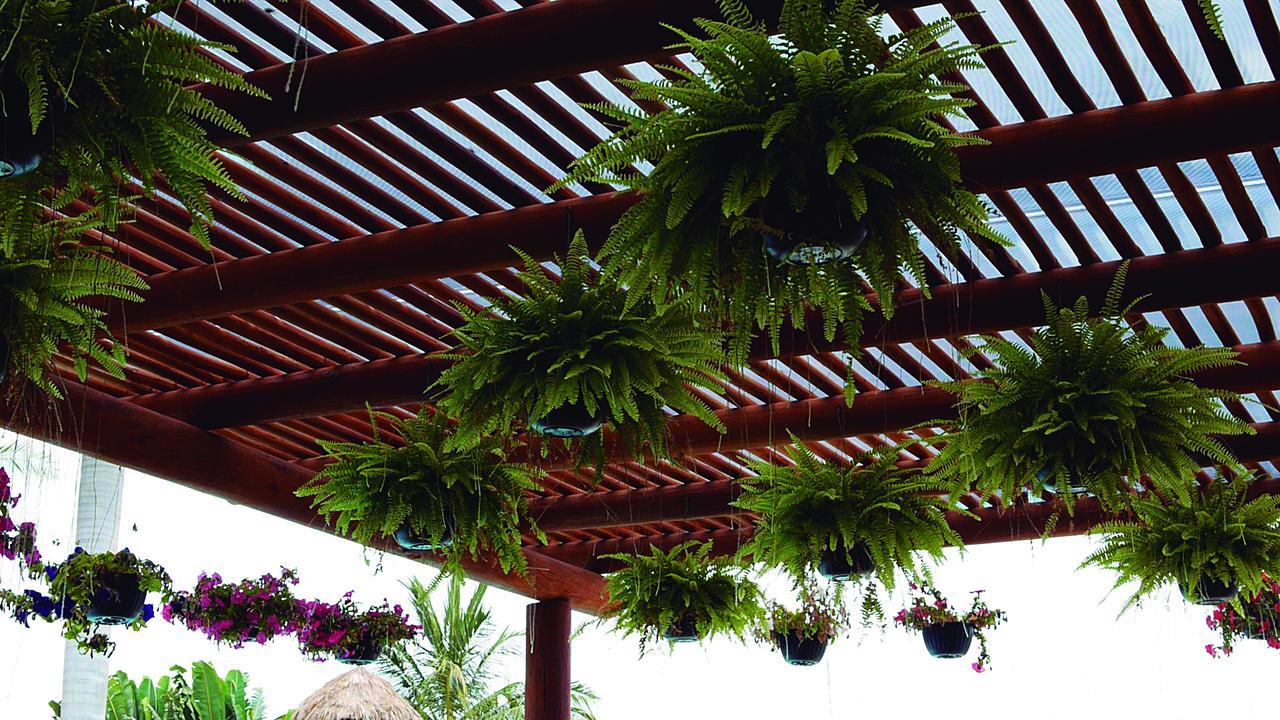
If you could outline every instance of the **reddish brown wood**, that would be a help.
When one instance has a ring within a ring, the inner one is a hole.
[[[265,68],[247,74],[247,80],[270,93],[271,100],[254,99],[206,85],[203,93],[243,122],[249,130],[248,138],[221,132],[212,133],[216,141],[229,146],[281,136],[572,75],[602,67],[627,64],[664,55],[662,48],[679,39],[662,22],[685,25],[694,17],[718,17],[716,4],[710,0],[561,0],[506,13],[306,59],[298,63]],[[764,17],[775,17],[780,4],[774,0],[753,0],[748,3]],[[922,4],[891,0],[888,4]]]
[[[736,479],[713,481],[639,490],[584,494],[535,500],[531,504],[531,510],[541,529],[547,532],[629,526],[652,523],[695,520],[710,517],[730,517],[744,513],[730,505],[741,490]],[[1254,424],[1255,435],[1224,438],[1224,442],[1243,462],[1258,462],[1280,457],[1280,422]],[[921,463],[903,463],[904,467],[920,467]]]
[[[1073,515],[1068,515],[1063,505],[1057,502],[1024,503],[1006,507],[985,507],[972,511],[972,516],[957,511],[948,513],[948,520],[966,545],[1035,540],[1046,538],[1082,535],[1108,517],[1094,498],[1078,499]],[[711,542],[713,556],[733,555],[752,538],[753,528],[657,535],[611,540],[582,541],[544,546],[541,550],[548,555],[572,565],[585,567],[596,572],[609,572],[618,569],[619,562],[603,557],[610,554],[644,554],[652,547],[668,550],[686,542]],[[1280,478],[1268,478],[1255,482],[1250,495],[1280,494]]]
[[[268,380],[252,380],[137,399],[142,403],[210,428],[357,409],[367,402],[380,406],[420,400],[436,366],[426,357],[396,359],[393,373],[388,367],[354,362],[317,373],[292,373]],[[867,314],[861,346],[873,346],[1031,327],[1043,321],[1042,292],[1063,304],[1085,295],[1099,308],[1120,263],[1110,262],[934,287],[930,300],[914,289],[897,294],[897,313],[887,321],[878,314]],[[1280,238],[1136,258],[1129,262],[1125,297],[1143,297],[1139,311],[1153,311],[1225,302],[1280,294],[1280,274],[1271,270],[1280,263]],[[784,335],[780,356],[785,357],[839,349],[843,346],[799,333]],[[130,311],[129,328],[138,328],[133,313],[167,302],[177,302],[182,293],[180,282],[166,283],[162,297]],[[758,359],[774,355],[768,343],[760,342],[752,353]],[[257,386],[268,386],[260,403],[256,398]],[[320,385],[334,391],[331,397],[314,389]],[[1205,278],[1227,278],[1232,282],[1204,282]],[[286,252],[261,257],[264,261]]]
[[[26,407],[9,405],[0,409],[6,428],[151,475],[162,477],[209,494],[318,529],[326,529],[306,501],[295,496],[293,491],[312,476],[307,470],[225,438],[139,406],[81,386],[68,385],[65,399],[33,411]],[[604,601],[604,582],[598,575],[567,566],[531,550],[525,552],[529,565],[529,578],[503,574],[491,561],[466,563],[467,572],[480,580],[537,598],[567,598],[580,610],[597,613]]]
[[[544,600],[527,606],[525,644],[526,679],[525,684],[525,720],[570,720],[571,704],[571,646],[572,624],[570,603],[565,600]]]
[[[464,275],[507,267],[518,261],[510,246],[513,241],[536,258],[545,258],[565,247],[570,220],[598,242],[621,212],[633,201],[629,194],[610,194],[382,232],[364,237],[160,274],[149,278],[148,303],[128,309],[127,326],[136,331],[318,298],[400,285],[429,278]],[[988,128],[977,133],[992,145],[963,149],[962,170],[971,187],[985,191],[1076,178],[1271,145],[1280,139],[1280,126],[1260,120],[1280,106],[1280,81],[1134,104],[1025,123]],[[127,318],[114,317],[113,326],[121,330]]]

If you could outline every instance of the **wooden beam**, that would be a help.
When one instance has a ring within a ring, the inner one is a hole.
[[[608,194],[430,224],[153,275],[145,304],[112,308],[111,327],[117,332],[145,330],[327,297],[509,267],[520,262],[509,245],[514,242],[537,259],[544,259],[567,246],[570,219],[598,243],[634,196],[627,194]],[[981,130],[976,134],[992,144],[962,149],[961,168],[970,187],[984,191],[1057,181],[1274,145],[1280,142],[1280,124],[1267,121],[1280,106],[1280,80]],[[953,313],[948,319],[962,324],[966,317]],[[562,0],[535,7],[553,7],[566,1]]]
[[[420,401],[444,364],[428,355],[367,362],[283,375],[145,395],[133,399],[139,404],[205,428],[230,427],[356,410],[368,403],[384,406]],[[861,345],[872,346],[1030,327],[1043,323],[1041,292],[1064,304],[1084,295],[1098,308],[1120,263],[1110,262],[935,287],[931,301],[916,291],[901,292],[895,300],[899,311],[889,321],[874,313],[867,314]],[[1280,274],[1271,269],[1280,265],[1280,237],[1264,240],[1136,258],[1130,262],[1125,297],[1142,297],[1137,310],[1147,312],[1280,294]],[[841,348],[820,338],[784,334],[783,357]],[[773,355],[768,343],[759,343],[752,354],[758,359]],[[1230,277],[1232,282],[1203,282],[1206,277]]]
[[[167,480],[316,529],[326,529],[306,501],[294,495],[294,490],[312,477],[307,470],[213,433],[88,388],[74,385],[65,388],[66,399],[32,410],[28,405],[8,404],[0,408],[0,416],[8,429]],[[606,594],[600,576],[562,563],[533,550],[525,550],[529,568],[529,578],[503,574],[493,561],[466,562],[466,571],[476,579],[536,598],[568,598],[580,611],[599,612]],[[425,554],[412,554],[419,559],[432,560]]]
[[[540,528],[546,532],[595,529],[713,518],[730,518],[743,515],[743,511],[730,505],[740,492],[738,480],[729,479],[656,488],[579,494],[565,497],[545,498],[532,501],[530,509]],[[1261,462],[1280,457],[1280,421],[1254,424],[1255,435],[1222,438],[1229,448],[1244,462]]]
[[[525,651],[526,679],[524,690],[526,720],[571,720],[571,638],[573,630],[570,604],[564,600],[544,600],[527,606],[526,615]]]
[[[1021,503],[1007,507],[985,507],[974,511],[975,518],[959,512],[948,513],[948,522],[957,532],[966,546],[1000,542],[1025,541],[1085,534],[1108,517],[1095,498],[1079,498],[1074,513],[1069,516],[1060,502]],[[713,556],[733,555],[752,538],[753,528],[745,527],[740,529],[693,532],[620,539],[574,542],[542,546],[543,553],[572,565],[582,566],[595,572],[606,573],[618,569],[620,563],[602,556],[613,554],[644,554],[653,546],[667,551],[686,542],[711,542]],[[1255,482],[1249,494],[1254,497],[1264,494],[1280,494],[1280,478],[1265,478]]]

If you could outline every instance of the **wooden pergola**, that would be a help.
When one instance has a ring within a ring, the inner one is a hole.
[[[599,120],[577,104],[620,99],[616,79],[657,76],[653,63],[671,63],[669,25],[716,13],[707,0],[455,0],[469,18],[427,0],[352,0],[319,6],[299,0],[183,5],[177,24],[239,51],[225,60],[273,95],[269,102],[209,89],[207,93],[250,128],[250,138],[222,136],[232,177],[251,198],[247,204],[216,193],[212,254],[185,232],[187,214],[165,196],[143,203],[117,237],[118,251],[152,286],[143,304],[112,308],[112,327],[128,342],[130,372],[124,382],[94,371],[84,385],[63,365],[68,390],[52,421],[28,421],[16,407],[6,413],[11,428],[301,523],[323,525],[294,491],[320,467],[316,439],[368,440],[367,402],[407,416],[422,404],[461,317],[453,305],[519,290],[512,244],[542,259],[564,249],[570,223],[598,243],[633,197],[602,185],[543,193],[575,156],[607,134]],[[671,445],[680,462],[635,463],[619,453],[598,478],[551,461],[532,506],[549,543],[526,538],[530,577],[507,576],[485,561],[467,568],[473,576],[543,601],[529,610],[540,643],[530,652],[530,718],[567,719],[569,609],[600,610],[608,554],[706,539],[728,554],[751,534],[752,517],[730,507],[747,456],[773,460],[790,431],[829,461],[843,462],[876,446],[905,443],[902,462],[924,464],[936,451],[917,442],[941,430],[918,426],[954,413],[952,396],[927,382],[967,378],[986,358],[964,358],[972,333],[1024,333],[1042,320],[1041,292],[1068,302],[1084,294],[1099,303],[1121,259],[1131,260],[1126,295],[1143,298],[1133,320],[1167,325],[1178,343],[1236,346],[1245,364],[1205,373],[1198,380],[1263,401],[1230,408],[1254,424],[1258,434],[1231,440],[1233,451],[1268,477],[1280,452],[1279,385],[1280,220],[1280,29],[1269,0],[1245,0],[1224,41],[1212,34],[1195,4],[1064,0],[1070,16],[1047,16],[1038,0],[885,0],[881,4],[897,27],[910,28],[938,15],[990,10],[958,22],[971,43],[1015,42],[985,55],[989,75],[969,78],[971,130],[990,142],[961,155],[965,183],[988,198],[1013,249],[972,244],[956,257],[933,256],[930,300],[904,282],[891,321],[870,314],[854,367],[860,395],[850,409],[841,398],[847,349],[799,332],[785,338],[780,354],[761,344],[716,400],[728,433],[720,436],[691,417],[671,420]],[[953,520],[967,543],[1037,538],[1057,505],[1034,497],[1004,509],[974,494],[958,499],[979,517]],[[1100,514],[1087,500],[1053,534],[1083,533]],[[749,1],[759,16],[775,15],[780,2]]]

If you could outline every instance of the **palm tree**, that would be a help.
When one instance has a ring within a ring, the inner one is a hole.
[[[524,683],[512,683],[495,688],[497,660],[519,653],[520,634],[506,629],[495,631],[490,612],[482,602],[487,588],[481,584],[467,600],[462,597],[463,578],[455,576],[450,579],[442,613],[438,613],[431,596],[439,581],[427,587],[415,578],[407,584],[422,633],[418,638],[389,649],[380,660],[379,669],[396,684],[398,690],[426,720],[522,720],[524,716]],[[572,688],[572,713],[575,720],[596,720],[590,705],[595,695],[577,682]]]

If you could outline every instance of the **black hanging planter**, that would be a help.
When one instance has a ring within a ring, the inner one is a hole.
[[[382,652],[382,644],[373,638],[365,636],[354,646],[343,650],[337,657],[338,662],[349,665],[358,666],[368,665],[377,661]]]
[[[698,631],[696,617],[689,615],[680,618],[672,622],[663,633],[664,639],[674,643],[691,643],[698,642],[700,638]]]
[[[1049,473],[1047,469],[1043,469],[1037,472],[1037,478],[1046,492],[1058,495],[1062,494],[1054,477]],[[1072,471],[1066,492],[1073,495],[1082,495],[1087,493],[1088,489],[1075,477],[1075,473]]]
[[[927,650],[932,657],[946,659],[954,659],[966,656],[971,646],[973,638],[973,629],[969,624],[957,621],[932,624],[922,629],[922,636]]]
[[[141,617],[147,593],[140,588],[140,578],[137,574],[108,572],[96,575],[94,579],[95,590],[86,615],[90,622],[108,626],[127,625]]]
[[[455,514],[447,506],[443,511],[443,520],[444,530],[441,538],[436,542],[428,538],[417,535],[406,520],[395,533],[393,538],[399,546],[407,550],[425,552],[442,550],[452,545],[457,526]]]
[[[792,630],[784,634],[775,634],[774,640],[783,657],[788,664],[796,666],[812,666],[818,664],[822,659],[827,648],[827,643],[819,639],[802,636],[798,631]]]
[[[598,410],[596,414],[592,415],[581,401],[564,405],[535,420],[530,419],[530,426],[536,432],[547,436],[559,438],[578,438],[598,432],[604,423],[603,413]]]
[[[7,338],[0,334],[0,384],[6,379],[10,362],[10,347]]]
[[[3,95],[3,109],[0,113],[0,180],[26,174],[36,169],[49,153],[51,146],[51,112],[48,113],[36,133],[31,132],[28,89],[11,71],[0,78],[0,91]],[[58,103],[50,101],[50,110]]]
[[[854,255],[868,238],[868,227],[865,220],[854,220],[848,206],[848,200],[837,187],[811,196],[804,213],[797,213],[786,198],[769,198],[762,204],[761,223],[776,230],[762,230],[761,235],[766,253],[775,260],[792,265],[818,265],[846,259]]]
[[[852,549],[847,551],[844,543],[840,541],[834,549],[824,549],[820,555],[818,567],[819,573],[829,579],[837,581],[849,581],[856,577],[865,576],[875,570],[875,564],[864,543],[855,543]]]
[[[1201,575],[1193,592],[1180,582],[1179,589],[1186,600],[1198,605],[1209,606],[1218,605],[1230,601],[1238,595],[1238,586],[1225,582],[1215,577],[1205,575]]]

